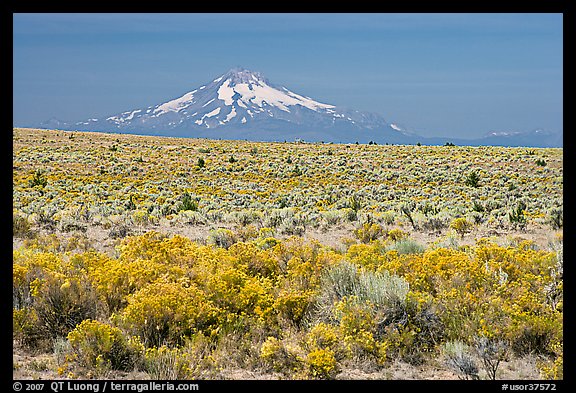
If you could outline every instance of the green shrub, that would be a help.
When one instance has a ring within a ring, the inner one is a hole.
[[[401,212],[406,216],[410,223],[413,229],[417,229],[417,226],[414,220],[413,213],[413,212],[415,208],[415,204],[410,202],[411,203],[404,203],[400,208]]]
[[[426,216],[429,216],[438,214],[440,210],[438,207],[426,202],[426,203],[419,206],[419,210]]]
[[[362,272],[358,277],[358,284],[356,293],[361,299],[378,306],[387,306],[399,304],[404,305],[406,301],[406,297],[409,290],[409,285],[407,281],[401,277],[395,276],[385,270],[378,272],[369,272],[371,271]]]
[[[204,214],[198,211],[188,210],[181,210],[175,218],[174,216],[174,220],[178,223],[194,226],[200,225],[204,225],[207,223],[207,219]]]
[[[326,270],[321,278],[320,292],[317,298],[313,312],[320,321],[335,322],[334,315],[334,306],[344,298],[354,297],[361,303],[369,303],[373,313],[384,312],[393,313],[395,309],[404,307],[409,289],[409,284],[402,278],[391,274],[387,271],[375,272],[360,270],[355,264],[344,261],[333,267]]]
[[[475,200],[473,202],[472,210],[479,213],[483,213],[485,211],[485,207],[479,202]]]
[[[362,203],[359,198],[355,195],[352,195],[348,200],[348,207],[357,212],[362,208]]]
[[[508,214],[508,218],[510,222],[515,228],[518,227],[521,229],[525,228],[527,221],[524,213],[527,207],[523,201],[519,201],[516,206],[516,207],[511,210]]]
[[[207,242],[216,246],[227,249],[234,244],[237,240],[235,234],[230,230],[221,228],[214,230],[210,231]]]
[[[341,210],[341,214],[344,219],[349,222],[353,222],[357,220],[358,219],[358,215],[356,211],[350,208],[344,208],[342,209]]]
[[[401,255],[412,254],[419,254],[425,252],[425,246],[412,239],[402,239],[395,242],[387,248],[390,250],[395,250],[399,252],[397,253]]]
[[[560,207],[558,208],[554,208],[550,209],[549,214],[548,223],[551,225],[552,229],[556,230],[562,228],[563,226],[563,209],[564,208]]]
[[[447,225],[446,220],[443,219],[439,217],[433,216],[434,217],[429,217],[424,220],[421,225],[423,229],[430,232],[434,232],[438,234],[442,232],[440,231],[448,226]]]
[[[71,345],[67,338],[60,337],[55,339],[54,339],[53,343],[53,347],[52,347],[56,364],[60,367],[65,366],[65,365],[72,354],[73,350]]]
[[[507,342],[495,338],[481,337],[477,337],[475,340],[474,345],[479,356],[483,363],[484,369],[491,380],[496,380],[496,373],[500,362],[506,359],[508,346]]]
[[[112,226],[108,234],[109,237],[113,239],[124,238],[131,234],[132,233],[131,229],[125,224],[119,223],[117,224],[112,224]]]
[[[449,341],[444,344],[442,351],[446,365],[455,372],[458,374],[459,379],[479,379],[478,373],[479,369],[475,362],[470,349],[466,344],[460,341]]]
[[[381,222],[382,222],[387,225],[392,225],[395,223],[396,219],[396,213],[393,211],[385,211],[385,212],[381,214],[380,218]]]
[[[280,233],[287,235],[301,236],[305,233],[306,229],[305,228],[304,221],[300,218],[292,216],[285,219],[280,227]]]
[[[247,226],[253,223],[257,223],[261,221],[261,216],[258,212],[250,210],[242,210],[244,211],[235,212],[231,214],[232,220],[241,226]]]
[[[480,177],[477,172],[478,171],[473,171],[469,173],[466,178],[465,183],[468,186],[476,188],[479,187]]]
[[[32,229],[29,220],[25,217],[14,213],[13,218],[13,237],[24,238],[29,238],[33,237],[35,233]]]
[[[188,192],[187,192],[183,194],[181,204],[179,209],[177,210],[182,211],[197,211],[198,209],[198,202],[192,198]]]
[[[333,226],[339,224],[342,218],[341,212],[333,210],[329,210],[321,213],[322,218],[325,220],[327,225],[329,226]]]
[[[43,171],[41,170],[36,170],[32,177],[29,181],[29,186],[32,187],[37,187],[42,188],[46,187],[47,183],[48,183]]]
[[[347,296],[355,294],[357,290],[359,271],[357,265],[345,261],[325,271],[321,278],[320,288],[321,292],[315,305],[317,312],[322,320],[332,320],[332,309],[335,302]]]
[[[126,203],[126,209],[129,210],[135,210],[137,207],[133,199],[133,195],[130,195],[129,201],[127,202]]]
[[[377,305],[383,305],[399,300],[404,301],[409,290],[409,284],[402,278],[391,274],[387,271],[378,272],[364,271],[360,270],[355,264],[344,261],[337,265],[327,270],[323,275],[321,281],[321,293],[332,303],[338,301],[347,296],[356,296],[362,301],[369,301]]]

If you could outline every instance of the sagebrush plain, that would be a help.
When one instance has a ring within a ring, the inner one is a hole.
[[[255,379],[563,379],[563,149],[447,146],[259,142],[160,137],[14,128],[13,133],[13,370],[14,378]]]

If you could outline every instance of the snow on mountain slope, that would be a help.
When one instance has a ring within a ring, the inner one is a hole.
[[[380,115],[337,107],[293,92],[285,87],[272,84],[259,73],[240,68],[235,68],[208,83],[178,97],[156,105],[124,111],[101,119],[91,118],[74,123],[66,122],[53,118],[39,124],[40,128],[87,131],[97,131],[149,135],[230,139],[245,139],[263,141],[303,140],[342,143],[367,143],[371,141],[379,143],[444,145],[448,141],[461,145],[563,147],[563,133],[537,129],[529,132],[511,131],[492,131],[480,138],[470,139],[420,136],[397,123],[387,123]]]
[[[390,141],[397,144],[406,134],[402,130],[389,125],[380,115],[339,108],[293,92],[285,87],[272,84],[259,73],[236,67],[205,85],[190,91],[174,99],[153,106],[126,111],[98,120],[82,121],[69,125],[69,129],[120,132],[198,137],[241,139],[275,140],[297,138],[340,142],[363,141]]]

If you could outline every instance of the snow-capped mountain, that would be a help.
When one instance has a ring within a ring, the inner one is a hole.
[[[248,139],[265,141],[302,139],[312,141],[355,142],[365,143],[369,141],[399,143],[410,135],[393,124],[389,124],[379,115],[340,108],[295,93],[282,86],[276,86],[259,73],[236,67],[210,82],[169,101],[144,108],[130,110],[101,119],[93,118],[71,124],[64,124],[53,119],[44,126],[56,125],[61,129],[131,133],[161,135],[231,139]]]
[[[99,119],[93,118],[74,123],[66,122],[53,118],[39,125],[40,128],[86,131],[95,131],[151,135],[189,137],[219,139],[245,139],[257,141],[292,141],[296,139],[342,143],[368,143],[372,141],[376,143],[442,145],[449,142],[459,145],[525,146],[534,147],[563,147],[563,133],[546,131],[540,129],[528,132],[508,131],[493,131],[480,138],[472,139],[436,137],[423,137],[397,123],[389,123],[380,115],[337,107],[293,92],[282,86],[276,86],[259,73],[240,68],[235,68],[208,83],[169,101],[143,108],[126,111]]]

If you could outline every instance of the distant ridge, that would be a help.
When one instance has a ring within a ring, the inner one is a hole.
[[[282,86],[274,85],[260,73],[237,67],[209,82],[172,100],[155,105],[116,113],[101,119],[93,118],[73,123],[63,121],[53,118],[40,124],[39,128],[86,131],[98,131],[150,135],[230,139],[244,139],[260,141],[279,141],[299,139],[312,142],[359,143],[421,144],[436,145],[450,142],[459,145],[487,145],[541,147],[562,147],[562,133],[553,133],[541,130],[527,132],[504,133],[492,132],[481,138],[465,139],[438,137],[425,137],[406,131],[377,114],[336,107],[293,92]]]

